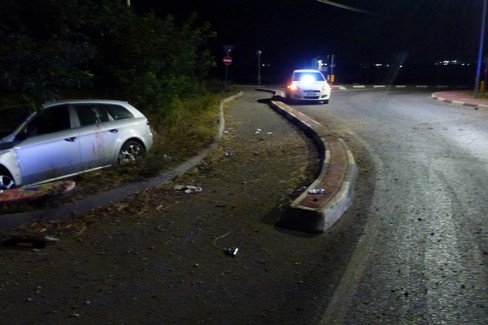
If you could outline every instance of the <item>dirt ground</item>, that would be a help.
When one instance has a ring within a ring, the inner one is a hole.
[[[170,183],[138,193],[118,203],[112,203],[75,219],[27,226],[20,230],[2,234],[4,241],[14,235],[52,236],[54,241],[43,247],[6,247],[0,250],[0,298],[3,302],[0,308],[0,322],[12,324],[55,324],[62,323],[85,324],[91,323],[102,324],[272,324],[318,323],[326,305],[326,299],[334,290],[327,284],[339,279],[340,273],[335,267],[343,242],[343,234],[327,235],[307,234],[279,228],[275,224],[289,203],[315,176],[318,158],[312,142],[287,121],[258,100],[270,96],[252,91],[231,105],[226,114],[226,127],[221,146],[194,169]],[[177,189],[177,185],[201,187],[201,192],[189,193]]]

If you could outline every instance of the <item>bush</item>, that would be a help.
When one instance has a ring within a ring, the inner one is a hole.
[[[205,48],[207,41],[215,35],[207,24],[196,26],[194,14],[181,24],[177,24],[171,15],[162,19],[151,14],[139,16],[122,1],[48,0],[1,0],[0,5],[0,70],[0,91],[14,93],[32,103],[37,103],[58,98],[63,94],[75,91],[89,93],[92,97],[107,96],[130,101],[143,110],[165,114],[174,107],[179,98],[196,95],[203,92],[208,71],[214,61]],[[117,96],[124,93],[123,98]]]

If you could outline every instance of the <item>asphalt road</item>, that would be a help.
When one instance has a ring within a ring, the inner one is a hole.
[[[365,149],[375,170],[375,179],[370,183],[371,198],[364,210],[366,220],[362,236],[337,289],[324,314],[322,324],[488,324],[488,199],[488,110],[443,103],[431,99],[430,92],[410,91],[347,90],[334,92],[330,106],[297,106],[301,111],[332,128],[338,133]],[[354,218],[353,213],[349,212],[344,218]],[[366,196],[366,192],[358,192],[357,196]]]
[[[334,290],[330,283],[337,283],[348,255],[333,253],[353,246],[358,235],[349,240],[339,231],[328,236],[303,233],[277,228],[276,224],[287,205],[317,172],[318,157],[312,142],[297,128],[271,109],[266,101],[270,94],[247,88],[245,95],[229,105],[226,111],[226,125],[221,145],[197,166],[172,182],[159,185],[66,222],[39,224],[25,230],[38,236],[48,235],[60,240],[41,248],[28,246],[0,249],[0,299],[4,302],[0,307],[0,324],[278,324],[315,323],[321,318],[327,297]],[[203,190],[192,195],[176,189],[174,185],[192,185]],[[229,254],[228,248],[237,255]]]
[[[334,91],[330,105],[298,105],[294,107],[331,128],[332,132],[345,139],[354,153],[359,173],[354,203],[341,219],[323,234],[308,234],[280,229],[275,226],[292,191],[309,177],[317,160],[309,140],[269,108],[263,100],[270,95],[246,89],[246,95],[231,105],[223,144],[204,164],[171,183],[143,192],[103,209],[95,210],[73,223],[41,225],[34,230],[60,239],[42,249],[1,249],[0,322],[12,324],[97,324],[196,324],[487,324],[488,314],[487,158],[487,110],[453,105],[432,100],[429,92],[349,90]],[[202,193],[188,195],[174,190],[174,184],[191,184],[203,187]],[[236,257],[229,256],[223,248],[239,247]]]

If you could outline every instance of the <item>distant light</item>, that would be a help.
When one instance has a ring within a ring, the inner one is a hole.
[[[456,65],[464,66],[467,65],[469,66],[471,64],[463,62],[459,60],[442,60],[434,63],[436,64],[434,65],[441,65],[445,66]]]

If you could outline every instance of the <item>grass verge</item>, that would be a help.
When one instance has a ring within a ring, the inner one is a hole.
[[[70,178],[76,181],[77,185],[75,192],[66,197],[54,198],[46,201],[31,203],[20,203],[0,205],[0,214],[14,213],[30,211],[41,208],[52,207],[74,199],[81,199],[87,196],[92,195],[126,184],[143,180],[157,175],[175,166],[196,154],[213,142],[217,133],[219,122],[219,104],[224,95],[216,93],[208,93],[198,97],[183,100],[170,112],[164,116],[145,113],[150,121],[154,136],[153,146],[144,159],[134,164],[104,169],[97,171],[83,174]]]

